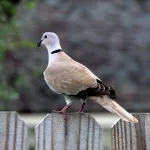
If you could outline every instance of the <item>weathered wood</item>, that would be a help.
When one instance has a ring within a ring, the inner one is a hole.
[[[139,121],[140,122],[135,124],[131,123],[128,123],[121,120],[112,128],[112,149],[115,150],[150,150],[150,114],[134,114],[134,115]]]
[[[0,112],[0,150],[26,150],[28,149],[27,138],[27,128],[25,124],[22,120],[18,115],[16,112]]]
[[[36,138],[36,150],[102,150],[102,144],[103,146],[102,137],[102,130],[99,124],[88,114],[78,114],[80,113],[67,114],[67,118],[68,119],[64,120],[63,115],[54,113],[46,116],[42,122],[35,128]]]

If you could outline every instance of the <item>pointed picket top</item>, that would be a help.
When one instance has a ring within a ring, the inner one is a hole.
[[[103,138],[102,134],[102,130],[99,124],[88,114],[75,113],[71,113],[67,114],[67,119],[65,120],[63,116],[63,115],[55,113],[51,114],[49,114],[43,119],[41,123],[37,125],[35,129],[36,135],[36,150],[79,150],[83,149],[90,150],[102,150],[102,144],[103,146],[102,138]]]
[[[150,114],[146,113],[142,114],[134,114],[134,116],[138,119],[139,123],[130,123],[120,120],[112,129],[112,149],[115,150],[149,150],[150,148]]]
[[[3,150],[28,150],[27,135],[27,128],[26,124],[22,120],[16,112],[0,112],[0,149]]]

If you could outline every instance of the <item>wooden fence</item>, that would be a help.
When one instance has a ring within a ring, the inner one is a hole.
[[[73,114],[67,114],[67,118],[65,121],[61,114],[50,114],[45,117],[41,122],[41,123],[37,125],[35,129],[36,143],[36,150],[103,150],[103,130],[99,124],[88,114],[71,113]],[[150,114],[134,114],[139,121],[139,123],[135,124],[125,122],[121,120],[114,125],[111,130],[112,132],[112,150],[150,150]],[[28,143],[27,138],[28,140],[27,134],[28,130],[26,125],[18,115],[17,113],[13,112],[0,112],[0,150],[28,150]]]

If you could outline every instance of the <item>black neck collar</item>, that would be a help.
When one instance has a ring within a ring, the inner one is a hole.
[[[54,54],[62,51],[62,49],[59,49],[52,51],[51,54]]]

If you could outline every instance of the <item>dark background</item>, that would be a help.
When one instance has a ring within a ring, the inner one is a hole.
[[[74,59],[82,63],[88,67],[99,77],[106,83],[115,87],[117,92],[118,102],[120,104],[129,111],[134,112],[149,112],[150,108],[150,66],[150,0],[64,0],[37,0],[33,1],[21,0],[1,0],[0,3],[0,110],[14,110],[20,112],[50,112],[54,109],[59,110],[66,104],[62,96],[57,95],[50,90],[46,84],[43,77],[43,72],[47,65],[48,61],[47,51],[45,47],[37,48],[36,45],[43,33],[48,31],[55,32],[59,36],[63,50]],[[89,101],[84,111],[92,112],[105,111],[101,106]],[[78,111],[81,104],[77,103],[72,106],[70,110],[73,111]]]

